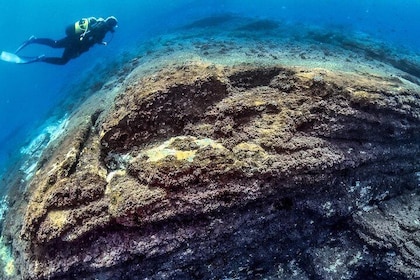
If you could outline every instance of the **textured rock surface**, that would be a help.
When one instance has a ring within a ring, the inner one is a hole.
[[[270,65],[224,65],[197,59],[188,62],[169,64],[146,73],[136,68],[116,91],[116,98],[93,96],[71,117],[66,135],[45,151],[37,172],[24,192],[16,196],[3,233],[9,240],[13,249],[19,279],[259,279],[398,279],[420,278],[420,222],[419,218],[420,92],[417,86],[397,77],[334,71],[324,69]]]

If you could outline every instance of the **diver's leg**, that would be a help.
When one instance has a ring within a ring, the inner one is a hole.
[[[44,55],[39,56],[38,58],[31,62],[43,62],[51,64],[59,65],[63,65],[65,64],[72,59],[78,57],[80,52],[73,48],[65,48],[62,57],[47,57]],[[39,42],[46,43],[51,43],[51,42],[46,41],[51,39],[36,39],[39,40],[43,40]]]
[[[67,63],[70,59],[61,57],[41,57],[38,61],[47,63],[52,64],[59,65],[63,65]]]
[[[72,59],[77,57],[79,56],[79,52],[75,49],[70,47],[68,47],[64,49],[64,50],[61,58],[56,58],[55,60],[50,60],[50,62],[51,64],[51,61],[54,61],[54,64],[58,64],[63,65],[65,64]]]
[[[28,40],[25,41],[16,49],[15,54],[17,54],[17,53],[28,45],[31,44],[34,39],[36,39],[36,37],[35,36],[31,36]]]
[[[39,61],[47,63],[59,65],[63,65],[65,64],[73,58],[77,57],[79,55],[77,51],[71,48],[66,48],[63,53],[62,57],[40,57]]]
[[[47,38],[35,38],[30,41],[30,44],[39,44],[48,46],[54,48],[64,48],[65,46],[65,41],[64,39],[58,40],[54,40]]]
[[[24,48],[30,44],[39,44],[48,46],[54,48],[65,48],[67,45],[67,38],[64,38],[60,40],[54,40],[47,38],[37,38],[34,36],[32,36],[20,46],[18,48],[15,52],[16,54]]]

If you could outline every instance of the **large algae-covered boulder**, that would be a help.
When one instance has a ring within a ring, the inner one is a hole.
[[[188,62],[169,64],[146,73],[135,69],[116,92],[115,99],[99,102],[96,95],[70,118],[67,133],[46,150],[36,173],[13,206],[6,221],[4,234],[10,242],[14,254],[17,277],[28,279],[257,279],[360,279],[372,274],[379,279],[406,279],[420,277],[419,202],[420,109],[419,88],[406,80],[394,77],[333,71],[325,69],[272,65],[223,65],[196,59]]]

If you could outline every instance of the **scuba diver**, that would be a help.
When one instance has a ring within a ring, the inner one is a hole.
[[[82,19],[67,27],[66,30],[66,37],[59,40],[54,40],[47,38],[37,38],[32,36],[17,49],[15,53],[16,54],[30,44],[39,44],[48,46],[54,48],[65,48],[61,57],[48,57],[42,55],[21,63],[42,62],[59,65],[64,65],[70,60],[78,57],[83,53],[88,51],[93,45],[98,44],[108,45],[103,40],[108,32],[114,33],[118,23],[118,21],[113,15],[105,19],[92,17]]]

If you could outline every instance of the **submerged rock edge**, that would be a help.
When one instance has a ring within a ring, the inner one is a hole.
[[[262,223],[246,221],[244,217],[265,217],[271,222],[282,219],[287,230],[291,221],[299,221],[298,212],[306,213],[307,223],[321,221],[328,228],[330,224],[367,212],[385,197],[392,198],[406,191],[414,193],[419,180],[415,175],[419,168],[419,94],[410,86],[381,77],[367,77],[345,73],[334,73],[325,69],[287,68],[279,65],[263,66],[235,66],[215,65],[201,60],[164,68],[149,76],[132,76],[118,94],[111,108],[88,107],[73,118],[74,126],[56,148],[50,150],[42,167],[32,180],[25,196],[29,198],[28,205],[20,205],[24,221],[7,219],[14,250],[20,255],[17,262],[24,277],[36,279],[59,277],[72,273],[102,273],[100,268],[117,267],[114,273],[129,273],[134,256],[142,256],[141,264],[148,260],[162,267],[161,257],[166,255],[173,270],[168,275],[193,260],[203,259],[211,262],[210,252],[203,247],[209,230],[214,245],[244,228],[263,228]],[[245,229],[236,246],[249,246]],[[228,258],[237,254],[238,247],[232,246],[224,253]],[[269,239],[285,230],[277,226]],[[408,267],[394,269],[399,273],[410,273]],[[416,261],[408,253],[396,256]],[[232,228],[223,228],[222,224],[231,221]],[[98,110],[102,112],[97,119],[91,118]],[[371,261],[365,254],[365,259],[355,266]],[[192,248],[186,249],[185,243],[193,243]],[[255,267],[253,273],[266,270]],[[197,268],[197,273],[204,273],[204,268]],[[145,268],[144,276],[152,272]],[[234,217],[241,222],[232,223]],[[191,250],[189,259],[185,254]]]

